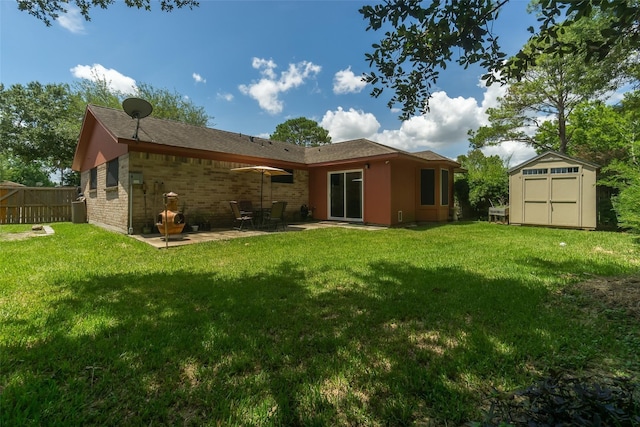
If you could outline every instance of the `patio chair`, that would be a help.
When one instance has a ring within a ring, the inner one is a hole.
[[[268,220],[269,229],[272,223],[276,231],[278,226],[280,223],[284,231],[287,225],[285,219],[285,211],[287,204],[287,202],[276,201],[278,202],[273,202]]]
[[[248,213],[241,213],[238,202],[234,201],[230,201],[230,205],[234,218],[235,223],[240,223],[240,227],[233,227],[236,229],[242,231],[245,222],[249,222],[252,228],[254,228],[253,220],[253,216]]]
[[[237,202],[241,213],[244,214],[253,215],[254,210],[252,204],[253,203],[249,200],[241,200]]]

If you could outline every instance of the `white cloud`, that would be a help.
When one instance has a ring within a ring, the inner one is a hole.
[[[478,86],[483,88],[485,90],[481,106],[484,113],[488,108],[495,108],[499,106],[499,99],[504,97],[508,89],[508,85],[503,85],[496,83],[490,86],[486,86],[485,82],[481,81]]]
[[[373,114],[351,108],[346,111],[341,107],[333,111],[327,111],[319,123],[322,127],[328,130],[334,143],[359,138],[365,138],[409,152],[432,150],[442,155],[455,159],[458,155],[467,153],[470,149],[467,132],[488,124],[486,108],[498,106],[497,99],[505,95],[506,87],[498,85],[488,87],[480,85],[485,89],[481,103],[471,97],[467,98],[459,97],[452,98],[442,91],[433,93],[430,102],[430,111],[425,114],[413,117],[401,124],[399,128],[381,130],[379,122]],[[535,151],[521,143],[512,141],[482,150],[487,155],[497,155],[504,159],[511,159],[510,165],[514,166],[534,156]]]
[[[351,108],[345,112],[341,106],[335,111],[327,111],[320,122],[319,125],[328,131],[332,139],[332,142],[340,142],[360,138],[367,138],[372,139],[380,127],[380,124],[372,113],[367,113]]]
[[[334,76],[333,93],[338,94],[359,93],[366,87],[367,83],[362,80],[362,76],[357,76],[351,71],[351,67],[349,67],[345,70],[341,70],[337,72]]]
[[[79,9],[75,7],[68,7],[67,12],[61,15],[57,18],[57,22],[64,28],[72,33],[77,34],[81,34],[85,32],[84,23],[84,19],[81,15]]]
[[[259,70],[263,77],[259,81],[246,85],[240,85],[239,90],[244,94],[258,101],[260,107],[271,114],[277,114],[283,111],[284,105],[283,101],[279,98],[280,94],[284,93],[305,83],[306,80],[315,76],[321,71],[321,67],[310,62],[304,61],[294,64],[290,64],[287,70],[283,72],[278,76],[274,70],[278,67],[273,60],[269,60],[258,58],[253,58],[252,64],[253,68]]]
[[[206,79],[205,79],[199,74],[194,72],[192,75],[193,79],[194,79],[195,83],[206,83]]]
[[[432,150],[440,154],[453,158],[468,151],[468,130],[479,128],[482,115],[482,110],[474,98],[465,98],[459,97],[451,98],[443,91],[433,93],[430,102],[430,111],[420,116],[415,116],[402,123],[399,129],[385,130],[371,137],[375,141],[407,151],[412,152],[427,150]]]
[[[534,149],[520,142],[512,141],[508,141],[496,146],[487,147],[480,150],[487,156],[496,155],[508,162],[508,167],[514,167],[536,156],[537,154]]]
[[[233,94],[227,93],[217,93],[216,98],[219,99],[224,100],[229,102],[233,101],[234,97]]]
[[[110,90],[116,91],[125,94],[135,94],[137,90],[136,81],[132,78],[125,76],[116,70],[112,69],[107,69],[100,64],[95,64],[91,65],[78,65],[70,69],[71,72],[74,77],[94,81],[104,80],[107,84]]]

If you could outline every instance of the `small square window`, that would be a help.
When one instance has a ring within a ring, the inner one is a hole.
[[[272,175],[271,178],[271,182],[274,183],[288,183],[292,184],[294,183],[294,179],[293,169],[285,169],[286,171],[290,173],[290,175]]]

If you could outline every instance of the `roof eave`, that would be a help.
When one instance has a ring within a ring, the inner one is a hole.
[[[515,171],[525,167],[530,164],[534,163],[539,160],[546,156],[551,155],[555,155],[564,159],[568,161],[574,161],[594,168],[599,171],[600,166],[594,163],[589,162],[552,150],[548,150],[544,152],[509,169],[506,173],[510,174]]]
[[[308,165],[301,163],[251,156],[208,150],[180,147],[143,141],[139,141],[121,138],[117,142],[127,144],[130,152],[139,152],[180,157],[189,157],[210,160],[214,160],[227,162],[253,164],[255,165],[268,163],[270,165],[282,168],[305,169]]]

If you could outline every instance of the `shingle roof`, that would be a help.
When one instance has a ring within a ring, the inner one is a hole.
[[[419,152],[411,153],[414,156],[419,157],[426,160],[435,161],[451,161],[451,159],[447,158],[429,150]]]
[[[287,143],[272,141],[247,135],[197,126],[169,120],[149,117],[141,119],[137,138],[141,141],[167,146],[209,151],[299,163],[304,163],[304,156],[305,148]],[[120,110],[91,105],[89,108],[95,117],[118,139],[131,139],[135,131],[136,121]]]
[[[339,160],[360,158],[390,154],[404,153],[409,154],[400,150],[365,139],[357,139],[344,142],[329,144],[317,147],[311,147],[307,148],[305,157],[306,163],[311,164],[339,161]]]
[[[398,154],[415,157],[430,161],[446,161],[458,165],[454,161],[430,151],[411,153],[365,139],[360,139],[308,148],[287,143],[260,138],[247,135],[186,124],[170,120],[154,118],[150,116],[140,120],[138,137],[141,142],[157,144],[162,146],[201,150],[243,156],[268,159],[309,165],[353,159]],[[95,118],[106,127],[116,139],[132,140],[137,122],[121,110],[91,105],[87,107]]]

